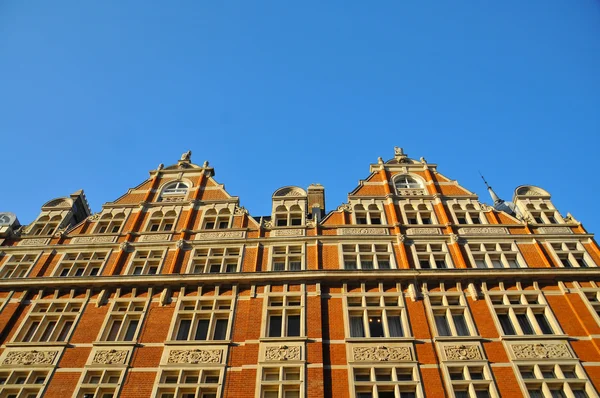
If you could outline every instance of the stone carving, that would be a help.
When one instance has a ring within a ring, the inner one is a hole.
[[[196,349],[194,350],[174,350],[170,351],[168,356],[167,363],[172,364],[185,363],[189,364],[206,363],[221,363],[221,361],[223,350],[219,349]]]
[[[400,188],[397,189],[397,194],[400,196],[422,196],[426,195],[425,190],[421,189]]]
[[[191,159],[192,152],[193,151],[189,150],[183,154],[182,155],[180,159],[180,161],[184,161],[188,162],[192,160]]]
[[[395,347],[377,346],[375,347],[353,347],[353,359],[356,361],[412,361],[412,356],[411,351],[409,347]]]
[[[272,228],[273,226],[273,221],[269,220],[264,220],[263,218],[262,224],[264,228]]]
[[[344,228],[339,230],[340,235],[388,235],[388,230],[384,228]]]
[[[182,249],[184,248],[186,244],[185,240],[181,239],[180,239],[176,242],[176,246],[178,249]]]
[[[88,220],[91,221],[96,221],[100,219],[101,213],[96,213],[88,217]]]
[[[167,202],[183,202],[185,199],[185,195],[181,195],[183,196],[165,196],[161,198],[161,201],[166,203]]]
[[[301,359],[301,355],[300,346],[287,346],[283,345],[281,346],[271,347],[267,347],[265,351],[265,359],[269,361],[299,360]]]
[[[131,248],[131,246],[129,242],[123,241],[125,242],[121,242],[121,244],[119,246],[121,251],[126,252],[130,250]]]
[[[21,246],[29,246],[42,245],[46,245],[50,239],[46,238],[34,238],[32,239],[27,239],[23,240],[18,244]]]
[[[520,192],[519,195],[528,196],[542,196],[542,194],[538,191],[530,189],[528,189],[528,190],[523,193],[524,192]]]
[[[352,212],[352,206],[348,203],[342,203],[339,207],[338,205],[337,211],[341,211]]]
[[[508,230],[503,227],[497,228],[499,227],[463,227],[458,229],[459,234],[463,235],[466,234],[478,235],[501,234],[508,234]]]
[[[34,350],[32,351],[27,351],[9,352],[4,360],[2,364],[5,365],[52,365],[59,351],[38,351]]]
[[[304,236],[304,230],[302,229],[282,229],[280,230],[273,230],[271,234],[271,235],[275,237],[286,236]]]
[[[243,207],[239,206],[236,206],[234,210],[234,215],[243,215],[248,214],[248,210]]]
[[[479,347],[476,345],[456,345],[454,346],[445,346],[444,350],[447,360],[479,360],[483,359]]]
[[[573,232],[572,231],[569,227],[555,226],[551,226],[547,227],[542,227],[538,228],[538,231],[549,234],[564,234],[562,233],[570,234]]]
[[[127,350],[118,350],[112,349],[110,350],[101,350],[96,352],[92,360],[92,364],[106,364],[111,365],[126,364],[128,352]]]
[[[440,229],[438,228],[408,228],[407,231],[407,235],[440,235],[441,233]]]
[[[58,228],[54,234],[53,236],[56,238],[60,238],[66,235],[66,230],[67,232],[68,227],[64,227],[62,228]]]
[[[567,345],[563,343],[538,343],[536,344],[513,344],[511,347],[516,359],[555,359],[572,358],[572,355]]]
[[[171,234],[158,234],[154,235],[143,235],[140,240],[141,241],[146,241],[144,242],[153,241],[163,241],[170,240]]]
[[[227,239],[244,238],[244,231],[224,231],[222,232],[208,232],[200,233],[196,235],[196,239],[207,239],[205,240],[212,239]]]
[[[460,241],[460,239],[459,235],[455,234],[450,234],[451,241],[454,243],[456,243]]]
[[[306,220],[306,225],[308,228],[312,228],[316,227],[317,223],[317,221],[315,220]]]
[[[72,239],[72,244],[80,244],[101,243],[112,243],[116,240],[116,236],[83,236],[81,237],[76,237]]]

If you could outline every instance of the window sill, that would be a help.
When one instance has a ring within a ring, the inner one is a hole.
[[[288,337],[262,337],[258,340],[261,342],[306,342],[308,341],[308,337],[296,336],[292,336]]]
[[[91,343],[95,346],[134,346],[138,345],[137,339],[133,341],[94,341]]]
[[[346,338],[345,341],[347,343],[375,343],[377,344],[382,343],[405,342],[411,342],[415,340],[415,338],[411,336],[409,337],[356,337]]]
[[[230,338],[229,340],[168,340],[164,341],[164,346],[169,346],[198,345],[229,345],[233,342]]]
[[[569,339],[569,336],[564,334],[541,334],[539,335],[501,335],[500,340],[514,341],[515,340],[565,340]]]
[[[432,338],[434,342],[446,342],[465,341],[480,341],[484,340],[484,338],[480,336],[436,336]]]
[[[67,342],[9,342],[11,343],[6,343],[6,347],[65,347],[69,345],[69,343]]]

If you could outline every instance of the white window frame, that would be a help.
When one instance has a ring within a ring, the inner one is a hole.
[[[214,208],[205,209],[202,213],[202,219],[200,224],[202,230],[220,230],[232,228],[233,222],[233,210],[228,207],[218,207]]]
[[[410,249],[413,255],[415,262],[415,268],[420,269],[436,269],[455,268],[446,241],[413,241],[410,245]],[[428,262],[429,266],[426,268],[422,267],[421,261]],[[438,261],[443,261],[446,267],[438,267]]]
[[[381,203],[360,203],[360,202],[353,205],[353,220],[354,224],[359,225],[387,225],[385,214],[385,212]],[[372,208],[373,206],[377,209]],[[363,221],[365,222],[358,222]]]
[[[150,298],[118,297],[121,293],[117,291],[115,298],[111,300],[111,306],[106,316],[99,334],[97,341],[110,342],[121,342],[134,343],[138,340],[146,314],[150,304]],[[133,321],[138,322],[130,339],[126,339]],[[119,322],[115,335],[111,336],[116,322]]]
[[[87,299],[72,299],[37,299],[31,300],[30,307],[25,318],[12,338],[12,342],[22,344],[37,344],[45,342],[54,342],[67,343],[70,339],[87,302]],[[68,329],[65,327],[70,323]]]
[[[351,387],[351,397],[359,397],[359,393],[371,394],[370,396],[374,398],[379,398],[379,392],[386,392],[393,391],[396,397],[402,398],[406,396],[402,392],[414,393],[414,397],[419,398],[424,397],[418,369],[416,363],[396,363],[398,364],[357,365],[349,366],[349,380]],[[386,379],[384,380],[377,380],[378,376]],[[409,376],[412,380],[407,380]]]
[[[153,248],[145,250],[141,249],[136,249],[128,265],[125,273],[128,275],[153,275],[160,274],[167,254],[167,249],[155,249]],[[135,271],[141,267],[141,272],[137,273]],[[154,272],[149,272],[155,268]]]
[[[291,397],[290,392],[298,392],[297,397],[305,397],[305,367],[302,363],[281,365],[275,363],[260,365],[257,374],[257,396],[261,398],[284,398]]]
[[[533,389],[541,391],[543,398],[553,398],[551,390],[561,390],[567,398],[574,398],[573,388],[580,387],[584,390],[589,398],[598,398],[596,391],[579,362],[571,360],[565,361],[523,361],[513,362],[515,374],[525,396],[537,398],[528,392]],[[567,377],[567,372],[572,372],[577,378]],[[525,372],[533,377],[524,377]],[[545,377],[551,373],[554,377]]]
[[[98,249],[97,251],[75,252],[71,251],[64,253],[60,261],[55,268],[53,275],[55,277],[77,277],[98,276],[102,274],[104,268],[112,252],[111,250],[103,251]],[[79,272],[82,268],[83,271]]]
[[[207,364],[202,364],[202,366],[172,367],[159,369],[155,383],[155,389],[152,396],[159,398],[181,398],[189,394],[198,398],[212,398],[221,396],[224,383],[224,366],[211,366]]]
[[[339,263],[341,269],[352,270],[391,269],[397,269],[392,242],[375,242],[371,243],[359,242],[344,242],[339,244]],[[350,268],[346,267],[346,261],[352,258],[355,258],[356,268]],[[386,257],[389,261],[389,268],[381,268],[381,261],[385,261]],[[363,268],[363,264],[368,264],[369,257],[371,260],[372,268]]]
[[[523,268],[527,267],[526,263],[518,247],[517,243],[513,242],[489,242],[470,242],[464,245],[473,268],[495,268],[499,269],[510,268]]]
[[[269,250],[270,256],[269,267],[269,271],[275,271],[279,272],[288,271],[298,271],[306,269],[306,243],[302,242],[298,242],[297,244],[275,244],[270,246]],[[300,269],[291,269],[291,263],[297,263],[299,259],[300,265]],[[283,264],[283,269],[275,269],[276,264]]]
[[[163,209],[164,210],[157,210],[153,211],[150,215],[145,229],[143,230],[146,232],[156,232],[171,233],[176,231],[176,227],[180,216],[180,212],[172,209],[167,210]],[[157,224],[157,229],[152,227]],[[168,228],[170,224],[171,228]]]
[[[546,247],[550,249],[550,252],[554,258],[556,263],[561,267],[568,268],[586,268],[597,267],[597,266],[583,245],[580,241],[546,241]]]
[[[283,204],[276,206],[273,215],[273,227],[300,227],[305,225],[306,215],[299,203],[297,204],[287,203],[289,204]],[[280,222],[283,221],[284,223]]]
[[[94,231],[95,234],[119,234],[123,227],[125,223],[126,217],[125,213],[121,212],[116,214],[107,213],[102,215],[95,228]]]
[[[205,247],[196,247],[193,252],[189,263],[187,273],[191,274],[210,273],[218,273],[216,272],[211,272],[214,266],[219,266],[219,273],[228,273],[241,272],[241,268],[243,261],[244,245],[225,245],[227,246]],[[231,267],[235,265],[235,270],[231,272]]]
[[[440,338],[477,336],[477,330],[468,305],[467,300],[463,292],[457,291],[436,291],[434,292],[428,292],[425,296],[425,301],[430,319],[430,324],[432,325],[436,335]],[[467,334],[459,334],[459,329],[456,324],[455,316],[460,314],[463,318],[467,329]],[[444,335],[438,326],[437,317],[442,317],[445,319],[448,333]]]
[[[6,260],[5,260],[0,269],[0,279],[17,278],[24,278],[28,276],[42,254],[41,252],[37,254],[31,254],[27,253],[23,254],[10,254]]]
[[[124,382],[125,370],[117,368],[90,368],[83,371],[78,384],[75,397],[78,398],[110,398],[118,396],[121,386]]]
[[[479,203],[474,204],[472,203],[458,203],[449,203],[452,216],[454,221],[456,225],[485,225],[489,224],[487,218],[481,208]],[[459,218],[463,218],[466,222],[466,223],[459,222]],[[480,222],[474,223],[475,216]]]
[[[0,369],[0,390],[4,394],[1,396],[29,397],[33,396],[38,397],[42,397],[45,390],[51,379],[53,372],[52,368],[29,367],[25,368],[12,368]]]
[[[306,316],[305,312],[306,302],[306,293],[303,285],[302,291],[286,292],[270,292],[270,286],[264,298],[264,307],[265,321],[263,324],[263,329],[261,334],[266,339],[295,339],[305,337],[307,332],[306,327]],[[289,316],[299,316],[299,326],[298,335],[290,334],[288,328]],[[280,317],[280,331],[279,336],[270,336],[270,332],[273,317]]]
[[[486,390],[491,398],[500,398],[500,396],[494,382],[493,374],[487,362],[479,362],[473,361],[468,364],[455,362],[447,362],[442,365],[444,376],[448,390],[451,394],[451,398],[458,398],[456,392],[461,391],[466,392],[469,398],[477,398],[477,391]],[[477,374],[481,374],[481,378],[472,377]],[[456,378],[457,373],[461,379]]]
[[[400,208],[406,224],[407,226],[422,225],[434,225],[438,224],[438,221],[435,212],[429,203],[411,201],[407,199],[407,202],[401,205]],[[423,221],[427,219],[431,221],[428,224]],[[419,208],[424,206],[426,209]],[[415,220],[416,222],[411,222],[411,220]]]

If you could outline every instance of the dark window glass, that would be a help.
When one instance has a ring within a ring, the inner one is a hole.
[[[205,227],[205,229],[214,229],[215,226],[215,222],[213,221],[208,221],[210,222],[206,222]]]
[[[443,269],[447,268],[446,263],[444,260],[437,260],[435,261],[437,269]]]
[[[184,319],[180,321],[178,332],[176,338],[176,340],[187,340],[189,335],[191,324],[191,320],[189,319]]]
[[[290,267],[290,271],[297,271],[301,270],[301,262],[299,261],[292,261],[289,263]]]
[[[218,227],[220,229],[227,229],[229,225],[229,222],[227,221],[220,221]]]
[[[535,334],[530,322],[526,314],[516,314],[516,317],[519,323],[524,334],[528,335],[532,335]]]
[[[384,260],[378,259],[378,263],[379,269],[390,269],[390,261],[388,260]]]
[[[139,321],[137,320],[131,320],[129,323],[124,339],[124,341],[132,341],[136,332]]]
[[[381,218],[377,217],[371,217],[371,224],[378,225],[382,224],[381,223]]]
[[[277,219],[277,226],[287,226],[287,219]]]
[[[355,316],[350,318],[350,327],[351,337],[365,337],[365,333],[364,329],[363,318],[362,316]]]
[[[403,331],[401,323],[399,316],[388,316],[387,318],[390,337],[402,337],[403,335]]]
[[[431,268],[429,260],[420,260],[419,263],[421,268],[423,269],[427,269]]]
[[[45,329],[40,339],[41,342],[47,342],[49,339],[56,326],[56,321],[52,321],[47,324]]]
[[[535,314],[536,321],[537,321],[539,326],[542,331],[543,334],[553,334],[553,331],[544,313],[537,313],[539,314]]]
[[[466,219],[467,218],[461,217],[457,217],[457,220],[459,224],[467,224]]]
[[[274,268],[273,266],[274,271],[281,271],[285,270],[285,263],[283,262],[277,262],[275,263],[274,264]]]
[[[209,320],[207,319],[200,319],[199,321],[198,319],[197,327],[194,339],[197,340],[206,340],[208,336]]]
[[[150,231],[158,231],[159,227],[159,224],[157,223],[153,223],[155,224],[151,224]]]
[[[381,317],[377,316],[370,316],[369,319],[369,328],[371,337],[384,337],[384,336]]]
[[[76,268],[75,276],[82,276],[84,272],[84,268],[78,268],[77,270]]]
[[[120,227],[121,226],[117,225],[115,227],[114,225],[111,231],[113,233],[117,233],[119,231]]]
[[[361,260],[361,268],[364,269],[372,269],[374,268],[372,260]]]
[[[486,390],[476,390],[476,398],[489,398],[490,396],[489,392],[486,388]]]
[[[288,319],[287,332],[287,336],[300,336],[300,315],[289,315],[287,321]]]
[[[408,218],[408,224],[413,224],[411,225],[418,224],[418,220],[415,218]]]
[[[119,330],[121,326],[122,322],[121,320],[114,320],[112,324],[108,334],[107,341],[115,341],[118,335]]]
[[[73,325],[73,321],[69,321],[65,322],[58,336],[57,341],[64,342],[62,341],[66,341],[68,335]]]
[[[302,220],[300,219],[302,218],[292,218],[291,220],[291,224],[292,226],[296,226],[301,225]]]
[[[422,223],[425,224],[432,224],[432,222],[431,218],[427,217],[422,217]]]
[[[357,269],[357,265],[356,261],[350,261],[346,260],[344,263],[345,269],[349,270],[353,270]]]
[[[434,317],[439,336],[450,336],[451,334],[450,328],[447,319],[445,315],[437,315]]]
[[[217,319],[215,326],[214,339],[215,340],[225,340],[226,338],[227,333],[228,321],[227,319]]]
[[[498,317],[504,333],[506,335],[515,335],[516,333],[513,326],[508,314],[499,314]]]
[[[464,314],[454,314],[452,315],[455,326],[455,327],[459,336],[466,336],[470,335],[468,327],[465,319]]]
[[[282,319],[283,318],[279,315],[273,315],[269,317],[269,337],[281,337]]]

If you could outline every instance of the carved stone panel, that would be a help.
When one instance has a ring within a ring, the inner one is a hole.
[[[440,235],[441,233],[440,229],[438,228],[408,228],[406,232],[407,235]]]
[[[221,363],[223,353],[223,349],[194,349],[190,350],[171,350],[168,355],[167,363],[172,364],[188,364],[211,363]]]
[[[245,231],[224,231],[220,232],[202,232],[197,234],[195,238],[197,240],[222,239],[231,239],[244,238],[245,234]]]
[[[154,234],[150,235],[143,235],[140,239],[140,241],[146,242],[159,241],[166,241],[170,240],[171,236],[171,234]]]
[[[464,360],[482,360],[483,358],[480,349],[478,345],[467,345],[460,344],[456,345],[447,345],[443,347],[444,352],[446,359],[451,361]]]
[[[41,365],[52,365],[54,361],[58,354],[58,351],[40,351],[33,350],[29,351],[17,351],[9,352],[6,356],[1,365],[26,365],[30,366]]]
[[[114,243],[117,237],[115,236],[83,236],[81,237],[75,237],[72,239],[72,243],[75,244],[82,244],[103,243]]]
[[[128,354],[129,350],[118,350],[113,349],[109,350],[100,350],[96,352],[92,360],[92,364],[118,365],[126,364]]]
[[[354,361],[372,361],[376,362],[385,361],[412,361],[412,355],[411,350],[408,346],[400,347],[374,346],[356,346],[352,348],[352,356]]]
[[[272,230],[271,235],[271,236],[275,237],[296,236],[304,236],[304,230],[302,229],[278,229],[276,230]]]
[[[404,188],[401,188],[397,189],[397,195],[402,196],[421,196],[426,195],[426,191],[423,189],[416,189]]]
[[[464,235],[485,235],[504,234],[508,234],[507,228],[501,227],[463,227],[458,229],[459,234]]]
[[[30,246],[45,245],[49,242],[50,238],[35,238],[31,239],[23,239],[19,244],[19,246]]]
[[[388,235],[388,230],[385,228],[370,228],[364,227],[366,228],[341,228],[338,230],[340,235]]]
[[[572,230],[568,227],[558,226],[550,226],[548,227],[541,227],[537,229],[539,232],[549,234],[573,234]]]
[[[266,347],[265,352],[265,361],[274,361],[297,360],[301,360],[301,346],[290,346],[282,345],[280,346],[276,346]]]
[[[515,359],[568,359],[573,358],[568,346],[566,343],[530,343],[526,344],[514,344],[510,345],[512,351],[514,355]]]

